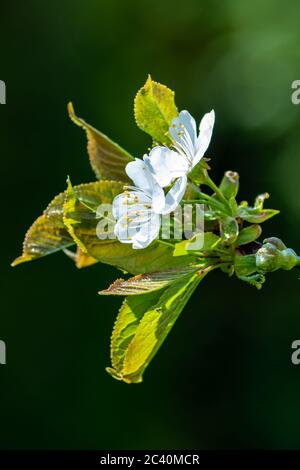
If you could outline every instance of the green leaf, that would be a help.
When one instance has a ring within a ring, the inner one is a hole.
[[[164,341],[187,302],[199,283],[204,277],[214,267],[210,267],[200,272],[189,276],[174,282],[164,290],[156,291],[149,294],[128,297],[124,302],[117,318],[112,335],[111,346],[111,356],[113,369],[109,368],[106,370],[113,376],[127,383],[137,383],[142,381],[143,374],[146,368]]]
[[[54,198],[42,215],[35,221],[26,234],[23,246],[23,254],[13,262],[12,266],[39,258],[67,248],[77,242],[77,245],[83,249],[80,251],[86,253],[87,250],[80,240],[76,239],[75,233],[70,219],[66,219],[68,226],[64,224],[64,206],[67,192],[65,191]],[[101,181],[74,186],[71,190],[74,194],[76,201],[82,199],[81,207],[85,210],[81,214],[81,218],[87,217],[86,225],[91,219],[96,221],[91,227],[95,228],[97,223],[95,213],[99,204],[104,203],[110,204],[115,196],[123,190],[123,182],[107,181]],[[84,262],[82,253],[78,254],[76,262],[76,254],[66,253],[75,260],[77,267],[81,267],[93,264],[91,259],[88,259],[86,254]],[[96,227],[92,234],[93,240],[99,241],[96,236]],[[99,185],[104,188],[99,199]],[[68,204],[72,204],[68,195]],[[69,213],[73,209],[69,206]]]
[[[82,252],[86,253],[95,258],[92,254],[88,252],[88,247],[97,241],[102,242],[97,236],[97,227],[99,220],[97,213],[99,206],[106,205],[110,208],[114,198],[123,191],[123,182],[101,180],[97,182],[79,185],[73,188],[69,179],[64,205],[64,212],[63,221],[74,241]],[[115,222],[112,219],[112,229]]]
[[[251,207],[239,206],[238,211],[238,216],[244,220],[245,220],[250,223],[254,223],[259,224],[266,221],[267,220],[276,215],[280,212],[279,210],[269,209],[265,209],[255,208]]]
[[[62,218],[65,193],[62,193],[55,197],[41,216],[35,221],[26,234],[23,246],[23,254],[12,263],[13,266],[45,256],[73,245],[74,241],[69,235]]]
[[[130,181],[125,172],[125,167],[129,162],[135,159],[125,150],[105,135],[87,123],[82,119],[76,116],[72,103],[68,103],[68,108],[69,116],[74,123],[86,131],[88,143],[87,148],[91,165],[98,179],[107,179],[127,182]]]
[[[134,110],[136,122],[139,128],[149,134],[156,142],[167,145],[171,143],[171,140],[168,134],[169,127],[171,122],[178,114],[174,99],[174,92],[165,86],[152,80],[150,74],[145,84],[138,92],[135,98]]]
[[[215,249],[219,244],[221,242],[221,238],[217,235],[211,232],[205,232],[197,234],[189,240],[185,240],[176,244],[175,246],[174,255],[175,257],[187,255],[187,254],[192,255],[198,239],[203,243],[202,247],[196,252],[202,252],[211,251]]]
[[[115,375],[122,380],[121,372],[127,348],[133,338],[140,321],[147,310],[158,301],[161,294],[160,292],[156,292],[145,295],[132,297],[124,301],[116,320],[112,334],[111,341],[111,360],[113,369],[105,369],[110,373],[113,370]]]
[[[161,244],[157,241],[155,241],[148,247],[142,250],[136,250],[127,244],[120,243],[118,240],[110,240],[106,242],[99,241],[88,245],[88,251],[90,255],[104,263],[109,264],[133,274],[139,274],[151,271],[157,271],[163,267],[167,270],[188,264],[194,260],[194,257],[188,255],[180,258],[174,258],[173,255],[174,248]]]
[[[104,217],[100,220],[97,210],[98,206],[102,204],[110,204],[116,195],[122,192],[123,183],[108,181],[98,181],[98,182],[72,187],[70,183],[68,188],[67,195],[64,207],[64,222],[68,229],[71,236],[83,252],[101,262],[112,265],[133,274],[139,274],[151,271],[159,271],[163,265],[166,270],[178,267],[193,261],[193,257],[187,256],[180,260],[172,257],[174,248],[158,242],[153,242],[148,248],[141,250],[135,250],[130,245],[121,243],[113,235],[114,220],[110,221],[111,214],[107,217],[108,232],[99,228],[99,222],[106,221]],[[103,235],[103,239],[98,238],[97,234]],[[110,236],[114,238],[108,238],[108,234]]]
[[[110,285],[108,289],[99,292],[100,295],[120,295],[122,296],[148,294],[147,293],[165,288],[173,282],[201,269],[201,265],[191,265],[180,268],[167,271],[160,271],[151,273],[147,273],[133,277],[127,280],[119,279]]]
[[[205,232],[204,235],[204,241],[203,246],[201,249],[201,251],[206,251],[213,250],[218,246],[221,241],[221,238],[217,235],[211,232]]]
[[[237,238],[236,243],[237,246],[244,245],[252,242],[259,238],[262,232],[261,226],[256,224],[245,228],[241,230]]]
[[[177,257],[185,256],[188,254],[187,247],[187,246],[190,241],[191,240],[183,240],[183,241],[176,243],[174,250],[174,255],[172,256]]]

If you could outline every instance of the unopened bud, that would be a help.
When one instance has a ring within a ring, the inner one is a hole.
[[[287,248],[281,240],[275,237],[265,239],[263,246],[257,251],[256,256],[256,265],[259,271],[266,272],[270,272],[278,270],[278,269],[289,270],[293,268],[297,265],[299,265],[299,260],[297,255],[293,249]]]
[[[225,172],[225,173],[220,185],[220,189],[225,197],[229,200],[231,197],[235,198],[238,192],[239,186],[239,174],[236,172],[230,171]]]
[[[265,243],[270,243],[276,247],[277,249],[281,250],[285,250],[287,248],[286,246],[279,238],[275,237],[269,237],[262,242]]]
[[[239,229],[238,223],[234,217],[225,217],[220,220],[220,233],[223,243],[228,244],[234,243],[238,237]]]

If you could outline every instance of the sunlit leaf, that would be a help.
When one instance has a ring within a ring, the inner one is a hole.
[[[64,205],[67,193],[63,192],[54,198],[42,215],[35,221],[26,234],[23,246],[23,254],[13,262],[13,266],[42,257],[60,250],[66,249],[75,243],[75,237],[70,235],[63,219],[64,211]],[[115,195],[122,191],[124,183],[112,181],[101,181],[74,186],[72,189],[77,200],[83,199],[82,205],[86,218],[95,220],[95,213],[100,203],[112,204],[111,203]],[[88,264],[87,255],[84,262],[81,253],[77,259],[78,268]],[[102,191],[102,197],[99,198],[98,189],[98,185],[106,189]],[[85,246],[79,242],[77,246],[82,246],[83,250],[80,251],[86,252]],[[93,236],[97,241],[96,233],[93,229]],[[81,214],[82,219],[84,214]],[[69,225],[71,224],[68,219]]]
[[[135,98],[135,102],[134,109],[136,122],[139,128],[149,134],[156,142],[164,144],[170,144],[171,140],[168,134],[168,130],[172,119],[176,117],[178,113],[174,99],[174,92],[165,86],[152,80],[150,74],[145,84],[138,92]]]
[[[87,149],[91,165],[98,179],[107,179],[127,182],[130,181],[125,172],[125,166],[134,159],[129,153],[105,135],[87,123],[82,119],[76,116],[72,103],[68,103],[68,109],[69,115],[73,122],[80,127],[81,127],[86,131],[88,142]]]
[[[149,271],[159,271],[162,267],[165,269],[170,269],[185,265],[191,262],[193,262],[194,258],[188,255],[180,258],[173,257],[174,248],[155,242],[143,250],[135,250],[130,245],[121,243],[116,240],[114,241],[109,241],[105,242],[96,242],[90,245],[89,246],[89,254],[90,254],[101,262],[115,266],[132,274],[136,274],[145,273]]]
[[[78,186],[72,187],[70,180],[68,180],[68,185],[64,205],[64,213],[63,220],[72,238],[82,252],[87,253],[91,256],[95,257],[87,250],[93,243],[104,242],[98,238],[97,225],[98,227],[99,219],[97,212],[102,205],[107,205],[109,210],[111,210],[111,205],[115,196],[122,192],[123,188],[123,182],[101,180],[93,183],[83,184]]]
[[[174,251],[174,256],[183,256],[188,254],[192,255],[194,250],[198,243],[198,238],[201,247],[196,252],[203,252],[215,249],[221,242],[221,238],[217,235],[211,232],[206,232],[197,234],[189,240],[185,240],[176,244]]]
[[[65,193],[62,193],[55,197],[41,216],[35,221],[26,234],[23,245],[23,254],[12,263],[13,266],[42,257],[71,246],[74,242],[63,223],[62,215]]]
[[[123,302],[123,304],[120,310],[113,329],[111,340],[111,355],[112,369],[107,367],[107,371],[116,378],[118,377],[122,380],[121,372],[126,352],[129,344],[132,340],[139,324],[143,316],[148,309],[159,300],[161,293],[159,292],[155,292],[146,295],[131,297]],[[114,376],[112,373],[114,370]]]
[[[99,294],[104,295],[119,295],[124,296],[146,294],[153,291],[159,290],[166,287],[175,281],[189,275],[193,272],[195,272],[201,268],[201,265],[192,265],[167,271],[160,271],[151,273],[147,273],[133,277],[127,280],[119,279],[110,285],[108,289],[100,291]]]
[[[128,383],[137,383],[142,381],[143,373],[150,362],[164,341],[187,302],[199,283],[212,268],[210,267],[200,273],[190,275],[174,282],[164,290],[156,291],[146,295],[128,297],[123,304],[113,330],[111,345],[112,368],[106,370],[113,376],[118,379]]]

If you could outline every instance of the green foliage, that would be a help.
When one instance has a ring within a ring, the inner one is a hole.
[[[244,220],[250,223],[254,223],[259,224],[264,222],[268,220],[279,213],[280,212],[279,210],[269,209],[262,209],[250,207],[240,207],[238,211],[238,216]]]
[[[125,168],[128,163],[133,160],[133,157],[125,150],[105,135],[87,123],[82,119],[76,116],[72,103],[68,103],[68,109],[69,115],[73,122],[80,127],[81,127],[86,131],[88,143],[87,146],[88,153],[91,165],[98,179],[107,179],[128,182],[129,180],[125,172]]]
[[[209,271],[211,267],[198,274],[191,274],[188,278],[184,278],[174,282],[165,290],[154,292],[140,296],[133,296],[126,299],[120,311],[113,331],[111,343],[111,354],[113,370],[110,368],[106,369],[113,377],[128,383],[137,383],[142,381],[143,373],[150,362],[164,341],[193,292],[199,283]]]
[[[136,122],[139,128],[149,134],[156,142],[167,145],[172,143],[168,133],[168,129],[173,118],[177,116],[178,112],[174,100],[174,92],[165,86],[152,80],[150,74],[145,84],[138,92],[135,98],[134,109]]]
[[[64,192],[55,197],[44,212],[33,224],[27,232],[24,239],[22,255],[13,261],[12,266],[15,266],[24,262],[31,261],[66,248],[70,246],[74,243],[67,230],[63,222],[63,205],[65,196]]]
[[[198,265],[190,265],[167,271],[160,271],[152,273],[148,273],[136,276],[127,280],[119,279],[114,282],[108,289],[100,291],[99,294],[104,295],[120,295],[122,296],[148,294],[147,293],[162,289],[166,287],[176,280],[181,279],[199,270],[202,266]]]
[[[184,256],[188,254],[192,255],[194,250],[195,252],[195,256],[198,256],[199,251],[203,252],[212,251],[220,244],[221,238],[217,235],[211,232],[206,232],[197,234],[189,240],[185,240],[181,242],[178,242],[175,246],[174,252],[174,256]],[[195,246],[197,245],[200,240],[201,247],[200,250],[195,250]]]

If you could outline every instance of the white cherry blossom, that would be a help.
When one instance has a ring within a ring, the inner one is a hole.
[[[134,186],[127,186],[126,191],[116,196],[113,202],[113,216],[117,221],[115,227],[115,234],[121,243],[130,243],[134,249],[139,249],[146,248],[152,241],[158,237],[161,223],[161,215],[170,213],[176,208],[182,198],[182,187],[177,181],[166,195],[162,188],[154,178],[147,165],[142,159],[137,159],[126,166],[126,174],[133,180]]]
[[[197,135],[195,119],[185,110],[179,113],[178,117],[173,119],[169,128],[169,133],[173,141],[173,150],[163,146],[155,146],[148,155],[144,156],[144,160],[153,176],[161,187],[167,187],[177,178],[178,184],[184,189],[187,183],[186,176],[203,157],[209,145],[212,135],[215,119],[215,114],[213,110],[205,114],[200,123],[199,128],[199,134]]]

